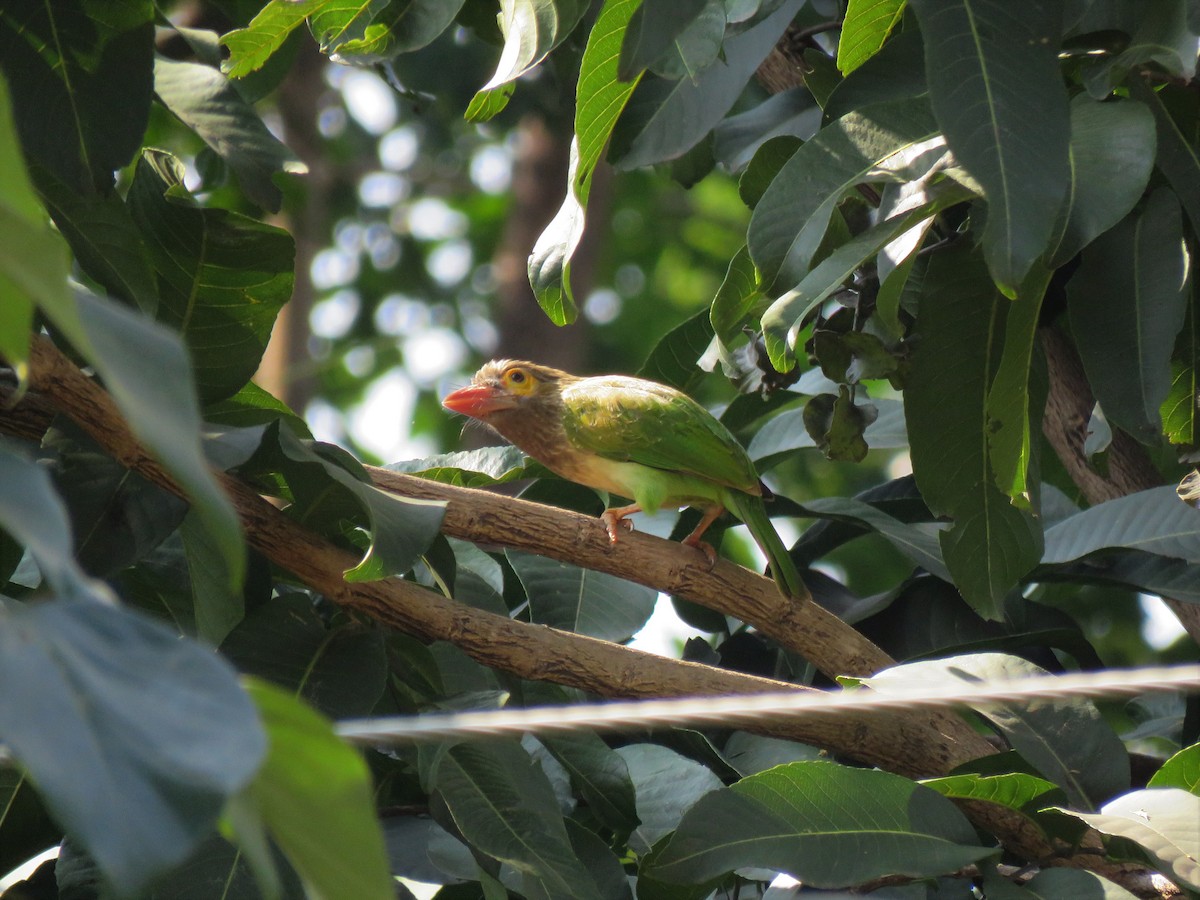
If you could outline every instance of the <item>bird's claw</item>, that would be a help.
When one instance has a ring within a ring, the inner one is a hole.
[[[715,566],[717,555],[715,548],[710,544],[697,538],[693,540],[685,539],[682,543],[695,547],[702,552],[706,559],[708,564],[707,569],[711,572]]]
[[[615,544],[618,538],[619,528],[627,532],[632,532],[634,528],[633,522],[629,519],[610,510],[603,513],[601,517],[606,530],[609,537],[610,543]]]

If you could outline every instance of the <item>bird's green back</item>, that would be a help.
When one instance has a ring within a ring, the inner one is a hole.
[[[612,460],[629,461],[654,468],[696,476],[749,494],[760,494],[760,483],[753,466],[740,443],[715,417],[685,394],[654,382],[621,376],[583,378],[562,388],[563,427],[568,439],[580,449]]]

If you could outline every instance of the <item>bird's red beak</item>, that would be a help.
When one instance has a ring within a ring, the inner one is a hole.
[[[515,408],[516,404],[513,398],[494,387],[484,385],[472,384],[453,391],[442,400],[442,405],[449,410],[476,418],[483,418],[497,411]]]

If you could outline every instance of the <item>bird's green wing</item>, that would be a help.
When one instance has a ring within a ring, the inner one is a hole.
[[[620,376],[584,378],[563,389],[563,427],[569,440],[580,449],[613,460],[628,461],[663,470],[693,475],[751,494],[759,493],[759,479],[741,444],[717,419],[687,395],[655,382]]]

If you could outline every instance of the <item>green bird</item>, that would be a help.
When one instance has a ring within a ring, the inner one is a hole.
[[[484,364],[468,386],[455,390],[442,401],[447,409],[481,420],[533,458],[566,479],[634,501],[631,505],[609,508],[601,515],[611,541],[617,542],[619,527],[632,528],[626,516],[642,510],[652,513],[661,507],[694,506],[702,511],[701,521],[682,543],[702,549],[712,565],[716,552],[700,539],[707,528],[727,509],[745,524],[766,556],[782,595],[793,600],[807,599],[808,592],[767,514],[763,499],[771,496],[740,443],[716,418],[685,393],[652,381],[617,375],[578,377],[557,369],[522,361],[500,360]]]

